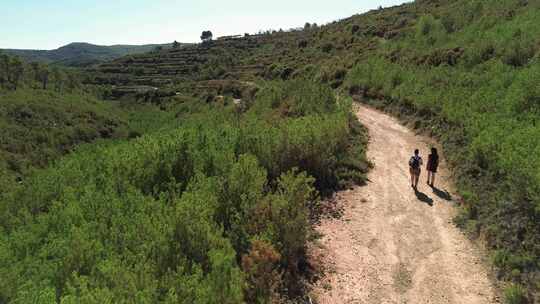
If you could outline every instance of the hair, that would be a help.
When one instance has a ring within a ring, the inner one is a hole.
[[[417,149],[416,148],[414,152],[416,156],[417,155],[419,154],[419,150]]]
[[[432,147],[431,150],[432,155],[438,155],[438,152],[436,148],[434,147]]]

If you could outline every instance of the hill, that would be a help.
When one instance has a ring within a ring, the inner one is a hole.
[[[16,55],[28,62],[39,62],[53,64],[58,64],[68,66],[86,66],[97,63],[112,60],[126,55],[144,53],[152,51],[157,47],[170,47],[170,44],[129,45],[117,45],[107,46],[95,45],[87,43],[72,43],[53,50],[30,50],[4,49],[3,51],[9,54]]]

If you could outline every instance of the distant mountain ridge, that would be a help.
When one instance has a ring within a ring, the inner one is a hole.
[[[77,42],[66,45],[54,50],[33,50],[11,49],[6,49],[0,50],[9,54],[16,55],[29,62],[40,62],[54,64],[59,64],[69,66],[85,66],[115,59],[127,55],[144,53],[149,52],[159,47],[168,48],[173,44],[123,45],[116,45],[106,46],[96,45],[88,43]]]

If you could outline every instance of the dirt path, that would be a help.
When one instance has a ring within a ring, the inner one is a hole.
[[[416,135],[391,117],[372,109],[362,106],[357,109],[357,116],[370,132],[370,143],[368,155],[375,165],[370,175],[368,185],[339,193],[337,199],[344,209],[341,219],[325,219],[317,229],[323,236],[318,245],[313,247],[312,254],[326,270],[327,275],[316,284],[314,292],[314,303],[397,303],[401,304],[438,303],[472,304],[481,303],[498,303],[494,289],[488,278],[487,272],[476,249],[452,223],[454,211],[452,194],[445,192],[450,188],[448,172],[444,171],[445,163],[440,164],[443,168],[436,181],[437,190],[431,189],[426,183],[426,177],[423,169],[417,194],[411,189],[407,162],[414,148],[419,148],[425,161],[430,147],[428,139]]]

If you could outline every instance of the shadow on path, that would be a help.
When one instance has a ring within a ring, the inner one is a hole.
[[[442,190],[435,187],[432,187],[433,193],[439,197],[440,198],[447,201],[452,201],[452,197],[450,193],[446,190]]]
[[[429,206],[433,206],[433,199],[432,199],[424,193],[419,191],[417,190],[419,189],[415,189],[415,194],[418,199],[419,200],[429,205]]]

